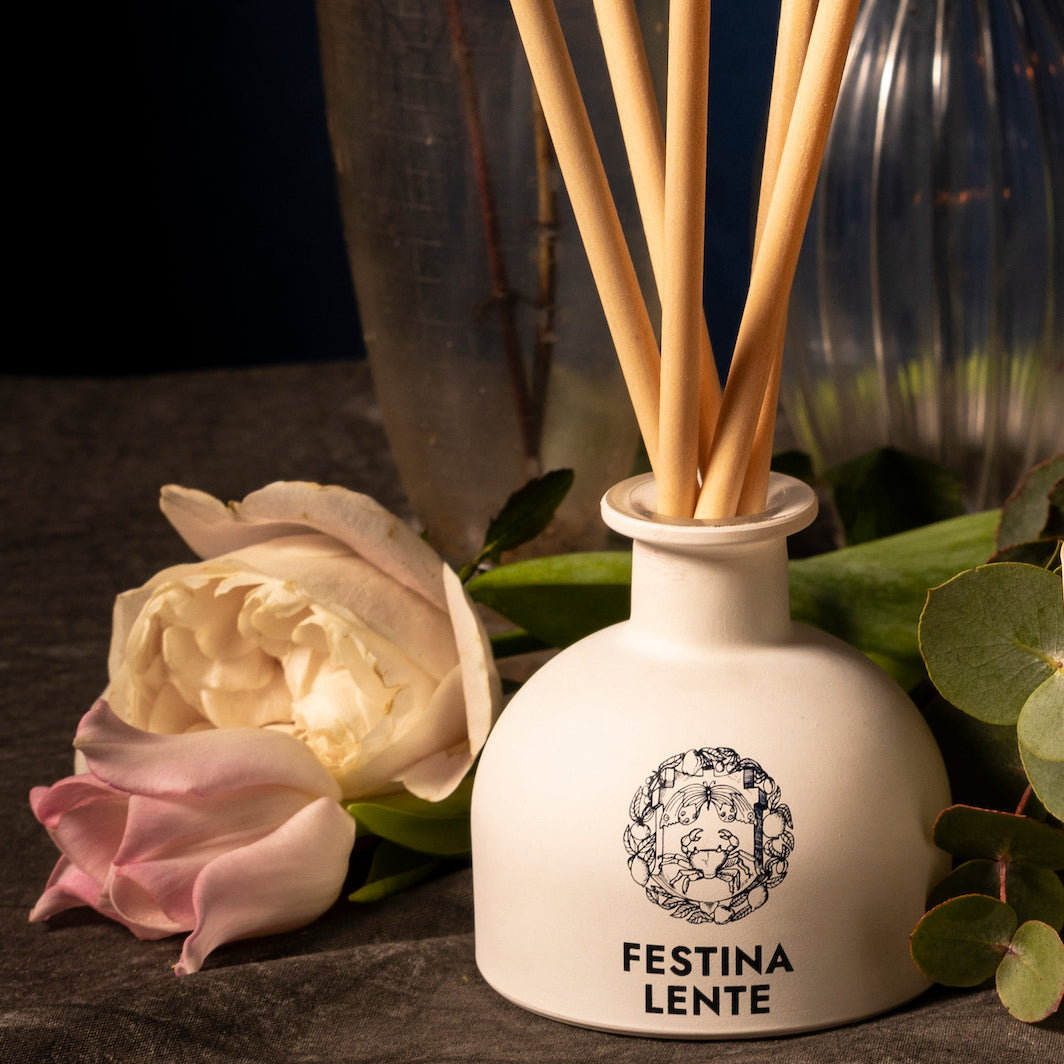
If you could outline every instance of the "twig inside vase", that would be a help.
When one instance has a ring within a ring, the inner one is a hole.
[[[498,316],[524,455],[532,473],[537,471],[539,456],[539,418],[534,411],[526,379],[515,318],[515,293],[511,287],[503,255],[497,209],[486,150],[486,143],[471,52],[467,41],[460,0],[446,0],[452,52],[458,73],[479,201],[492,287],[492,301]]]
[[[555,341],[557,266],[556,250],[558,230],[556,176],[556,162],[549,132],[538,93],[532,86],[532,98],[536,167],[538,248],[537,255],[537,292],[536,299],[537,319],[531,391],[531,404],[537,454],[541,445],[548,387]]]

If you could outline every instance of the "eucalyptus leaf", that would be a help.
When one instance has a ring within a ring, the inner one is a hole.
[[[1064,662],[1060,662],[1053,673],[1038,687],[1033,691],[1021,710],[1017,725],[1018,741],[1039,759],[1054,762],[1064,762]]]
[[[552,646],[564,647],[599,629],[626,619],[629,614],[631,569],[631,555],[627,552],[586,552],[516,562],[476,575],[467,586],[468,593],[475,601],[491,608],[531,635]]]
[[[934,826],[934,841],[937,846],[959,859],[990,858],[997,860],[1023,861],[1051,869],[1064,869],[1064,830],[1022,815],[953,804],[939,814]]]
[[[1064,945],[1056,931],[1044,923],[1029,920],[1018,928],[996,974],[996,986],[1001,1001],[1013,1016],[1026,1022],[1038,1022],[1045,1019],[1057,1010],[1064,995]]]
[[[1059,820],[1064,820],[1064,762],[1043,760],[1020,741],[1019,749],[1025,770],[1035,794],[1048,811]]]
[[[911,952],[914,960],[927,977],[936,982],[951,986],[976,986],[992,976],[1009,946],[1017,925],[1016,915],[1010,907],[997,899],[979,893],[954,898],[937,906],[924,915],[911,936]]]
[[[999,898],[1003,877],[1005,889],[1005,901],[1015,912],[1020,923],[1033,919],[1039,920],[1059,930],[1064,924],[1064,886],[1058,874],[1046,868],[1020,861],[1001,862],[989,859],[974,859],[961,864],[934,888],[928,899],[929,905],[935,906],[952,898],[968,894],[983,894]]]
[[[827,471],[825,476],[832,488],[836,511],[842,523],[847,544],[858,544],[924,526],[964,514],[961,477],[936,464],[889,447],[874,450]]]
[[[1064,658],[1064,613],[1059,576],[1033,566],[1016,563],[997,563],[968,570],[930,591],[919,625],[920,646],[930,677],[943,696],[963,711],[992,724],[1016,723],[1024,704],[1036,688],[1052,675]]]
[[[349,900],[362,903],[376,902],[407,889],[431,875],[442,863],[439,859],[430,858],[383,839],[376,847],[365,882],[360,888],[349,895]]]
[[[452,795],[438,802],[430,802],[405,792],[387,795],[346,804],[347,811],[356,819],[359,833],[373,834],[413,851],[440,856],[464,856],[470,854],[469,814],[473,779],[467,777]]]
[[[1054,535],[1052,529],[1055,523],[1051,496],[1064,476],[1064,455],[1058,455],[1031,469],[1002,507],[1000,524],[997,535],[997,546],[999,550],[1018,544],[1033,541]]]
[[[997,512],[989,512],[955,518],[886,538],[795,561],[790,563],[791,616],[835,635],[853,645],[884,667],[905,689],[910,689],[926,675],[917,640],[917,625],[930,587],[936,586],[962,570],[984,563],[993,551]]]

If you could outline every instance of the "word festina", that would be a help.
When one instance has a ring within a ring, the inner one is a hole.
[[[704,978],[737,979],[745,974],[770,975],[778,971],[793,972],[793,967],[782,945],[777,943],[766,963],[767,948],[757,944],[751,954],[736,946],[674,946],[669,950],[663,945],[623,942],[623,968],[625,972],[643,972],[647,975],[672,975],[681,979],[693,974]],[[648,981],[645,985],[645,1012],[658,1014],[699,1015],[705,1013],[738,1015],[744,1012],[753,1015],[770,1013],[770,983],[717,982],[711,986],[677,983],[661,986]]]

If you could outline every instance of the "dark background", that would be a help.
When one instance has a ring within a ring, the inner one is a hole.
[[[7,372],[103,374],[341,359],[361,356],[360,332],[346,259],[325,121],[313,0],[130,0],[113,5],[71,5],[32,13],[33,26],[12,38],[29,62],[15,114],[17,163],[9,169],[21,180],[14,213],[20,229],[11,257],[18,265],[12,318],[26,322]],[[728,349],[737,327],[746,283],[755,154],[762,136],[780,0],[731,0],[713,6],[707,231],[707,305],[717,348]]]

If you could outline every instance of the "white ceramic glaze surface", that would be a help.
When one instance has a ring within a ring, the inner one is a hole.
[[[606,523],[634,538],[632,618],[576,643],[535,673],[506,708],[483,752],[474,790],[472,818],[477,963],[488,984],[519,1005],[563,1021],[620,1032],[683,1038],[722,1038],[782,1034],[854,1021],[902,1004],[928,985],[908,956],[908,939],[931,887],[948,869],[948,859],[931,844],[931,824],[950,798],[940,754],[917,709],[889,677],[848,645],[789,619],[785,537],[813,520],[816,496],[798,481],[773,475],[767,511],[750,519],[717,523],[664,521],[653,516],[654,481],[639,477],[611,489],[602,502]]]

